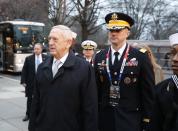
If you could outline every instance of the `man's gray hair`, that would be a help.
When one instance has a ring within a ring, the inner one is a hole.
[[[62,36],[66,39],[68,39],[72,40],[73,38],[73,34],[74,32],[68,27],[64,25],[55,25],[57,26],[53,26],[52,29],[57,29],[61,35],[64,35]]]
[[[74,32],[72,32],[72,36],[74,40],[75,39],[77,38],[77,34]]]

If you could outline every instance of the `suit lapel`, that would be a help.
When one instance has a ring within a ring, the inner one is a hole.
[[[35,73],[36,72],[35,67],[36,69],[35,60],[35,55],[33,54],[31,62],[32,62],[32,69]]]
[[[103,52],[103,54],[104,54],[102,59],[101,62],[102,64],[106,65],[104,67],[104,70],[102,71],[105,75],[107,73],[106,66],[107,62],[106,64],[106,56],[110,47],[106,48]],[[111,61],[110,57],[111,55],[110,56],[111,52],[110,50],[109,55],[109,68],[111,68]],[[104,62],[105,63],[103,63],[103,62]]]
[[[132,49],[131,45],[128,53],[128,57],[126,63],[130,61],[131,58],[132,60],[133,54],[133,47]]]
[[[56,79],[62,75],[63,75],[64,71],[64,67],[60,67],[62,68],[59,68],[57,73],[56,74],[53,79],[55,80]]]

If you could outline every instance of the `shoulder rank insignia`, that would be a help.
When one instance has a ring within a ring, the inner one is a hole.
[[[143,53],[145,53],[147,50],[145,48],[141,48],[139,51]]]

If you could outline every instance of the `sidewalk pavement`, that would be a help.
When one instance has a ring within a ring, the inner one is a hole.
[[[26,99],[24,96],[24,88],[19,84],[19,80],[15,80],[4,77],[3,78],[0,74],[0,131],[29,131],[27,130],[28,124],[28,122],[23,122],[22,120],[25,115],[26,105]]]

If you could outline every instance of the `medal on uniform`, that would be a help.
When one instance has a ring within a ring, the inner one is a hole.
[[[120,98],[120,90],[119,92],[120,89],[118,85],[117,86],[112,84],[111,83],[110,90],[110,95],[109,93],[110,98],[116,99]]]
[[[118,105],[120,97],[120,87],[117,85],[113,85],[112,83],[110,87],[110,91],[109,95],[110,99],[109,104],[114,107]]]

